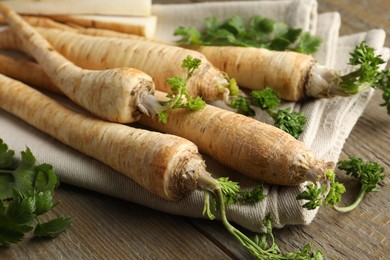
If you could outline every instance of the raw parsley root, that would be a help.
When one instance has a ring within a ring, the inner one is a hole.
[[[309,209],[313,209],[324,204],[331,206],[338,211],[343,212],[351,211],[357,207],[367,193],[378,191],[378,185],[385,177],[384,173],[384,168],[377,163],[371,162],[363,162],[362,158],[350,157],[348,159],[339,161],[337,165],[339,169],[345,171],[346,174],[354,178],[361,186],[359,193],[355,201],[351,205],[345,206],[338,206],[342,198],[342,194],[346,192],[344,185],[336,181],[335,180],[335,174],[331,169],[327,173],[327,185],[317,186],[311,184],[307,186],[307,190],[298,195],[297,199],[308,200],[302,207]]]
[[[187,193],[196,188],[199,175],[208,175],[204,169],[205,165],[199,154],[196,146],[191,142],[179,137],[133,128],[129,126],[101,120],[74,111],[22,83],[0,75],[0,107],[25,121],[31,125],[79,151],[106,164],[121,173],[131,178],[137,183],[152,193],[169,200],[179,199]]]
[[[302,143],[280,129],[245,116],[213,106],[207,105],[202,109],[198,111],[188,111],[188,109],[175,109],[168,112],[169,120],[163,125],[157,118],[143,117],[139,120],[141,124],[155,130],[183,137],[195,143],[201,151],[209,155],[220,163],[254,179],[269,183],[285,185],[296,185],[307,180],[313,181],[319,178],[324,178],[326,170],[331,166],[315,157],[310,149]],[[157,91],[156,95],[159,100],[166,100],[166,94]],[[47,77],[44,72],[36,74],[41,78]],[[37,86],[37,81],[30,81],[28,84]],[[197,63],[196,60],[188,60],[190,64]],[[56,89],[55,85],[48,83],[52,89]],[[29,67],[18,67],[24,70],[29,70]],[[28,65],[27,61],[19,65]]]
[[[200,61],[191,57],[187,57],[183,62],[182,67],[188,69],[187,77],[183,78],[176,76],[169,79],[168,80],[171,86],[172,93],[167,95],[167,97],[164,101],[156,102],[154,95],[150,101],[144,103],[145,107],[148,111],[154,110],[162,122],[166,123],[168,119],[167,111],[177,108],[185,108],[191,110],[198,110],[204,108],[205,102],[199,97],[193,99],[193,98],[188,95],[187,86],[188,79],[192,76],[193,71],[197,69],[200,63]],[[4,54],[0,54],[0,73],[21,81],[36,87],[44,89],[57,94],[63,94],[61,90],[57,87],[56,87],[52,81],[37,63],[29,61],[23,58],[10,56]],[[21,71],[28,71],[31,73],[21,73]],[[153,105],[153,108],[146,107]]]
[[[7,76],[18,80],[39,88],[51,91],[58,94],[62,93],[58,87],[53,87],[54,85],[50,79],[44,71],[43,71],[41,66],[35,62],[30,61],[24,58],[0,53],[0,73]],[[28,71],[28,73],[24,72]]]
[[[178,75],[182,70],[182,61],[188,56],[201,60],[200,66],[194,73],[188,83],[188,92],[191,97],[195,98],[199,96],[206,100],[222,99],[229,92],[230,82],[227,78],[226,74],[215,68],[203,55],[198,52],[170,45],[149,41],[143,39],[102,37],[85,35],[70,31],[65,31],[52,29],[36,28],[39,32],[51,45],[54,49],[78,66],[85,69],[97,70],[130,67],[143,71],[152,77],[156,88],[161,91],[168,93],[170,92],[170,86],[165,79]],[[23,48],[13,34],[2,30],[0,40],[0,47],[19,50]]]
[[[39,16],[26,15],[22,15],[22,18],[31,25],[35,27],[41,27],[54,28],[64,30],[77,30],[69,26],[55,21],[47,17]],[[0,15],[0,24],[4,25],[7,23],[4,17]]]
[[[379,72],[379,65],[385,62],[380,57],[374,54],[374,49],[369,47],[363,42],[351,52],[350,65],[359,66],[356,70],[345,75],[325,67],[317,63],[312,56],[304,53],[314,53],[321,41],[317,38],[310,38],[306,33],[300,38],[303,42],[294,45],[298,48],[288,50],[290,45],[299,38],[300,30],[277,26],[275,22],[259,17],[251,18],[247,29],[241,17],[234,17],[222,23],[217,18],[210,18],[205,21],[206,28],[204,33],[199,32],[196,28],[191,27],[187,28],[179,27],[174,34],[183,36],[180,42],[190,45],[187,46],[202,53],[214,66],[227,73],[230,77],[235,79],[240,87],[252,89],[261,89],[268,86],[275,90],[280,98],[290,101],[297,101],[309,97],[319,98],[337,96],[349,96],[360,92],[370,87],[379,87],[384,93],[385,105],[389,106],[389,71]]]
[[[57,206],[59,202],[53,203],[53,197],[55,188],[59,185],[59,180],[51,165],[45,164],[36,165],[36,160],[29,148],[22,152],[20,161],[15,160],[14,151],[9,149],[7,145],[0,138],[0,245],[10,245],[21,241],[25,234],[33,230],[34,237],[55,237],[65,230],[72,222],[71,218],[61,216],[42,223],[39,217]]]
[[[153,95],[154,89],[154,84],[150,76],[136,69],[130,68],[122,68],[107,70],[84,70],[74,65],[57,52],[53,50],[53,48],[41,35],[17,14],[5,6],[0,3],[0,11],[5,17],[10,27],[19,38],[24,49],[34,57],[54,83],[71,99],[76,103],[88,110],[94,114],[111,121],[122,122],[132,122],[137,120],[141,115],[141,113],[150,114],[154,114],[158,112],[154,108],[161,109]]]
[[[311,150],[300,141],[280,129],[268,124],[260,122],[258,120],[216,107],[208,105],[203,109],[198,111],[174,110],[169,112],[169,120],[166,125],[159,123],[154,119],[144,117],[140,119],[140,123],[153,129],[183,137],[195,143],[201,151],[207,154],[219,162],[251,178],[273,184],[288,185],[296,185],[305,181],[325,178],[325,173],[330,165],[315,157]]]
[[[240,87],[251,89],[261,89],[268,86],[275,90],[279,97],[284,100],[292,101],[296,101],[304,99],[308,97],[323,98],[337,96],[349,96],[360,92],[370,87],[377,87],[385,91],[388,77],[388,70],[379,72],[379,65],[384,62],[380,57],[374,55],[374,49],[369,47],[363,42],[350,53],[351,57],[350,64],[357,67],[353,72],[343,75],[339,72],[328,68],[317,63],[312,56],[294,52],[280,51],[271,51],[266,49],[256,48],[212,46],[200,46],[194,49],[204,54],[211,63],[221,70],[227,73],[230,77],[235,78]]]

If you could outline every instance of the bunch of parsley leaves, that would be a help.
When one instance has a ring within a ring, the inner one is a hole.
[[[47,164],[36,165],[36,160],[29,148],[21,153],[21,160],[16,160],[14,151],[9,149],[7,145],[0,138],[0,245],[9,245],[20,242],[28,232],[33,231],[33,237],[55,237],[67,228],[72,222],[71,218],[61,216],[50,220],[46,222],[42,222],[40,217],[58,205],[58,202],[53,202],[54,189],[59,185],[59,180],[51,165]]]

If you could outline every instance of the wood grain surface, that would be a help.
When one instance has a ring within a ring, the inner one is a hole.
[[[53,240],[43,240],[27,239],[18,245],[7,247],[0,247],[0,259],[250,259],[250,255],[227,233],[219,222],[195,219],[171,215],[89,191],[62,184],[55,197],[63,203],[52,213],[75,216],[74,222],[68,230]],[[311,242],[313,248],[323,251],[327,259],[390,259],[390,187],[389,178],[386,178],[379,193],[367,195],[360,207],[351,213],[341,214],[325,207],[321,208],[314,222],[308,226],[293,226],[274,231],[278,243],[282,251],[296,250]],[[342,156],[352,155],[380,162],[385,166],[386,173],[390,174],[390,118],[383,107],[378,106],[381,101],[381,93],[377,91],[344,145]],[[319,0],[319,12],[338,11],[342,18],[341,35],[345,35],[365,31],[376,28],[384,28],[387,33],[386,46],[390,47],[390,2],[386,0]],[[351,202],[358,189],[346,176],[343,180],[351,190],[344,203]],[[154,3],[184,3],[200,1],[162,1],[154,1]]]

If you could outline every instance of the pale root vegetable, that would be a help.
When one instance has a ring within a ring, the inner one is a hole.
[[[195,189],[200,185],[206,189],[211,176],[205,171],[205,164],[198,152],[196,145],[185,139],[175,136],[133,128],[125,125],[105,121],[83,114],[78,113],[57,102],[43,94],[18,81],[13,80],[0,74],[0,108],[5,110],[60,141],[87,155],[100,161],[127,176],[152,193],[168,200],[177,200]]]
[[[67,24],[80,26],[84,28],[93,28],[109,30],[130,34],[142,36],[149,38],[154,37],[157,25],[157,17],[152,15],[148,16],[107,16],[85,15],[62,15],[60,16],[50,16],[50,18],[56,21]]]
[[[151,14],[152,0],[113,0],[109,1],[103,0],[85,0],[81,1],[77,0],[68,0],[64,1],[52,0],[3,0],[2,3],[5,4],[19,13],[23,14],[44,15],[85,14],[116,15],[121,15],[128,16],[132,15],[137,16],[146,16]]]
[[[71,61],[82,68],[96,70],[112,68],[129,67],[133,67],[145,72],[152,77],[157,89],[164,92],[170,92],[170,85],[165,81],[170,77],[183,74],[186,72],[181,66],[184,59],[189,56],[201,60],[201,64],[189,80],[187,88],[189,93],[192,97],[200,96],[207,100],[214,100],[223,98],[229,90],[230,83],[225,74],[217,69],[199,52],[165,44],[137,39],[122,39],[106,37],[89,36],[73,32],[41,28],[38,32],[48,40],[54,49]],[[3,33],[0,38],[6,38]],[[2,44],[1,47],[7,47]],[[5,41],[13,41],[11,40],[2,40]]]
[[[206,153],[219,162],[253,179],[273,184],[292,186],[308,181],[314,181],[326,180],[325,172],[333,167],[333,163],[326,163],[322,160],[315,157],[312,151],[303,143],[276,127],[239,114],[212,106],[208,106],[202,110],[190,112],[183,110],[170,111],[169,116],[170,120],[167,124],[163,124],[154,119],[142,117],[140,123],[155,130],[180,136],[194,142],[198,147],[200,151]]]
[[[20,38],[22,46],[34,57],[54,83],[72,100],[94,114],[107,120],[118,122],[132,122],[138,120],[142,112],[147,113],[151,113],[146,109],[152,107],[148,105],[152,99],[154,90],[154,84],[152,78],[145,73],[133,68],[119,68],[108,70],[86,70],[76,66],[53,49],[53,48],[42,36],[16,13],[4,5],[0,4],[0,10],[6,19],[10,27],[16,35]],[[146,106],[143,102],[147,102]]]
[[[23,51],[27,51],[23,48],[21,40],[12,32],[8,29],[5,29],[0,31],[0,49],[7,50],[18,51],[22,50]]]
[[[120,38],[125,38],[146,39],[143,36],[135,34],[124,33],[107,29],[88,27],[83,27],[79,25],[69,23],[65,24],[56,21],[48,17],[36,16],[31,16],[23,15],[23,19],[31,25],[39,30],[39,28],[56,29],[66,31],[70,31],[88,35],[95,36],[111,37]],[[13,36],[9,30],[5,29],[0,33],[1,35],[0,42],[8,41],[12,40],[14,42],[16,37]],[[5,25],[7,24],[4,17],[0,15],[0,24]],[[6,44],[2,44],[2,47],[11,47],[11,45]]]
[[[5,75],[36,87],[42,88],[58,94],[62,93],[57,87],[53,87],[54,85],[50,79],[42,69],[37,63],[27,60],[24,58],[12,56],[0,53],[0,73]]]
[[[92,29],[99,29],[105,31],[117,32],[134,35],[137,35],[148,38],[152,38],[155,33],[157,20],[157,16],[142,16],[132,17],[104,16],[82,15],[56,15],[42,16],[22,15],[23,19],[31,25],[35,27],[40,27],[64,30],[70,30],[82,32],[87,32]],[[0,16],[0,24],[6,24],[4,17]]]
[[[35,27],[53,28],[63,30],[68,30],[72,29],[72,27],[55,21],[47,17],[25,15],[24,15],[23,14],[22,18],[31,25]],[[5,17],[0,15],[0,24],[5,25],[7,24]]]
[[[334,166],[315,157],[310,149],[301,142],[279,129],[248,117],[212,106],[207,106],[200,111],[173,110],[169,114],[169,121],[164,124],[155,119],[148,117],[142,117],[138,122],[151,129],[183,137],[191,141],[197,145],[200,151],[206,153],[219,162],[253,179],[273,184],[290,185],[296,185],[305,181],[314,181],[318,179],[325,179],[325,172]],[[58,91],[56,87],[38,66],[36,74],[39,79],[30,78],[28,84],[37,86],[41,80],[46,78],[46,89]],[[27,70],[37,65],[28,61],[22,62],[14,61],[20,65],[19,70],[13,73],[16,79],[20,79],[18,72]],[[155,93],[161,100],[166,94],[158,91]]]
[[[170,87],[166,79],[176,75],[184,69],[181,68],[182,60],[189,56],[196,58],[201,60],[201,64],[192,76],[188,83],[188,87],[189,94],[193,97],[200,96],[207,100],[212,100],[219,99],[226,93],[229,82],[226,78],[225,74],[215,68],[203,55],[198,52],[175,46],[168,45],[151,41],[146,41],[138,39],[124,39],[105,37],[95,37],[72,32],[47,29],[43,29],[39,31],[53,46],[58,51],[74,63],[81,67],[91,69],[99,69],[114,68],[126,66],[137,68],[152,76],[157,89],[164,92],[170,92]]]
[[[317,63],[311,55],[304,54],[290,51],[273,51],[261,48],[228,46],[202,46],[193,48],[205,55],[210,62],[236,80],[239,86],[250,89],[262,89],[268,86],[275,90],[279,97],[285,100],[296,101],[309,97],[319,98],[328,97],[342,94],[338,86],[340,81],[340,74]]]

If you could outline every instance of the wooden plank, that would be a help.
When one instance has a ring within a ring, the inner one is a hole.
[[[318,6],[318,13],[324,12],[335,11],[340,12],[342,24],[340,30],[340,35],[347,35],[359,32],[368,31],[366,30],[381,28],[385,30],[387,35],[385,46],[390,46],[390,21],[389,17],[390,7],[389,1],[383,0],[360,0],[355,2],[348,0],[320,0]]]
[[[0,247],[0,259],[208,259],[212,258],[221,259],[228,257],[224,252],[189,224],[184,218],[159,212],[137,205],[92,192],[83,190],[66,185],[62,185],[56,194],[56,199],[63,201],[49,216],[60,215],[71,216],[75,218],[70,228],[53,240],[36,240],[26,239],[22,243],[8,247]]]

